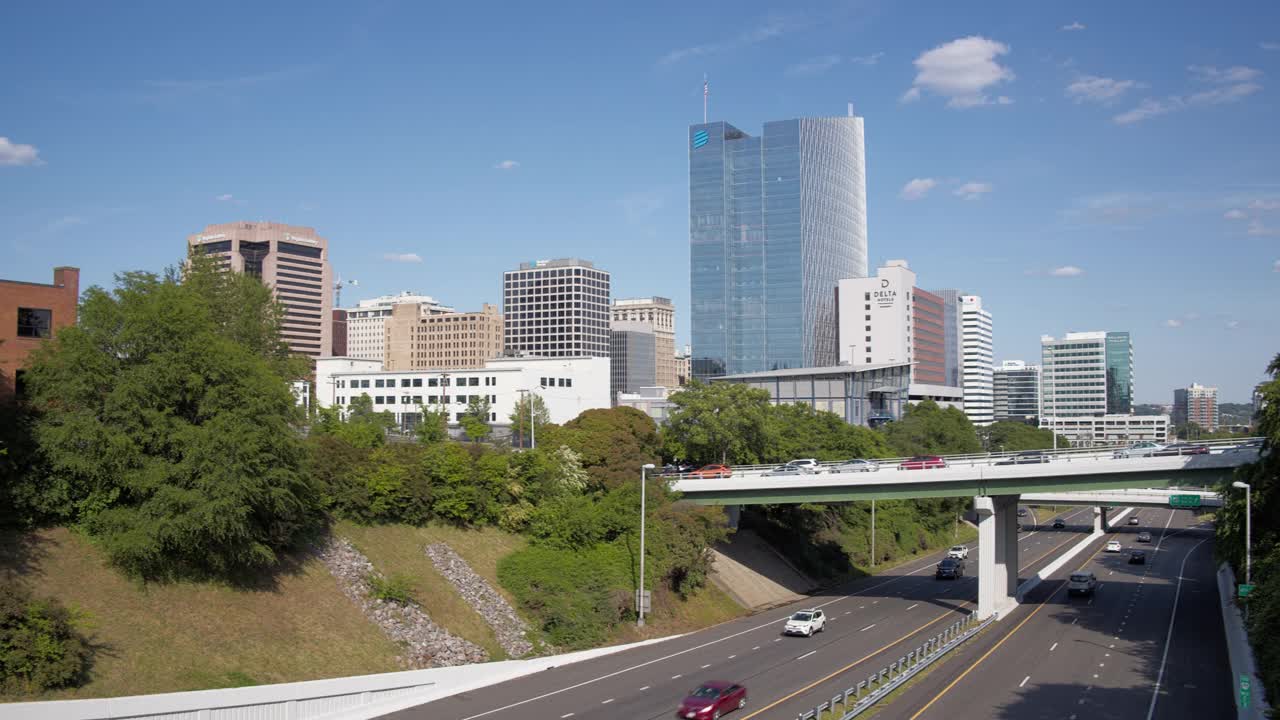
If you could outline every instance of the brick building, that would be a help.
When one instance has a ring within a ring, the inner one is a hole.
[[[55,336],[59,328],[76,324],[79,287],[79,269],[72,267],[58,267],[53,270],[54,282],[49,284],[0,279],[0,396],[11,395],[15,389],[21,389],[22,372],[29,354],[45,340]]]

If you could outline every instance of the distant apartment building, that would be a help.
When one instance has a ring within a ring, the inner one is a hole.
[[[615,400],[617,406],[631,407],[645,413],[659,425],[664,425],[670,417],[670,413],[675,409],[675,403],[668,399],[671,392],[670,388],[659,386],[641,387],[634,393],[623,392],[616,395]]]
[[[656,334],[651,325],[645,322],[633,321],[613,321],[610,333],[611,398],[615,404],[620,393],[637,393],[641,387],[651,387],[657,385],[656,380],[657,371]]]
[[[494,304],[484,304],[479,312],[438,312],[439,307],[417,302],[393,304],[390,317],[385,317],[385,367],[387,371],[479,368],[503,353],[503,317]]]
[[[387,295],[358,301],[356,307],[346,309],[347,319],[347,357],[372,360],[383,362],[386,357],[386,324],[396,305],[414,305],[419,315],[441,314],[456,312],[453,308],[442,305],[430,296],[405,291],[395,295]]]
[[[512,354],[547,357],[609,357],[611,277],[608,272],[596,268],[591,262],[574,258],[522,262],[518,269],[504,272],[504,295],[503,314],[505,325],[504,340],[505,350]]]
[[[1010,421],[1034,423],[1040,415],[1040,366],[1019,360],[1007,360],[993,370],[993,421]]]
[[[683,387],[689,383],[692,378],[692,362],[690,350],[687,345],[681,352],[675,355],[674,364],[674,370],[676,377],[676,383],[674,387]]]
[[[911,383],[934,386],[945,385],[945,342],[944,307],[941,297],[916,287],[916,275],[905,260],[891,260],[878,270],[875,277],[841,279],[837,284],[837,320],[840,361],[856,367],[902,363],[911,365]]]
[[[1042,416],[1039,421],[1039,428],[1052,430],[1055,434],[1066,438],[1075,447],[1087,447],[1121,445],[1144,441],[1166,443],[1170,436],[1170,417],[1166,415],[1155,415],[1105,414],[1096,416],[1062,416],[1054,417]]]
[[[965,413],[975,425],[990,425],[993,421],[993,337],[991,313],[983,309],[981,297],[974,295],[960,295],[959,300],[959,323],[961,371]]]
[[[55,337],[60,329],[76,324],[79,292],[79,268],[62,266],[53,269],[53,283],[49,284],[0,279],[0,398],[22,391],[24,370],[29,354],[46,341]]]
[[[1206,431],[1213,432],[1219,427],[1220,421],[1218,405],[1218,389],[1214,387],[1207,387],[1194,383],[1190,387],[1174,389],[1174,399],[1172,411],[1172,420],[1175,425],[1194,423]]]
[[[655,297],[617,299],[612,302],[611,311],[611,322],[636,322],[646,324],[651,328],[654,339],[656,376],[653,384],[670,388],[677,387],[675,340],[675,306],[669,298]]]
[[[348,350],[347,325],[347,311],[339,308],[334,308],[332,312],[332,327],[331,336],[332,356],[340,357],[347,356]]]
[[[270,222],[236,222],[207,226],[202,232],[188,236],[188,248],[216,259],[221,268],[250,275],[272,288],[275,296],[285,310],[280,334],[292,352],[313,357],[329,356],[332,351],[332,279],[327,250],[327,241],[316,233],[315,228]]]
[[[1041,373],[1042,415],[1048,417],[1074,417],[1130,414],[1133,409],[1133,354],[1129,332],[1090,331],[1068,333],[1059,340],[1047,335],[1041,338],[1042,363]]]

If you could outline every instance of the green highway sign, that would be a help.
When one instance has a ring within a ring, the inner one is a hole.
[[[1239,681],[1239,707],[1246,708],[1250,707],[1251,695],[1251,683],[1249,675],[1241,674]]]
[[[1202,499],[1200,495],[1184,494],[1179,494],[1175,495],[1171,495],[1169,500],[1171,508],[1200,508]]]
[[[1249,596],[1254,588],[1254,584],[1239,584],[1238,589],[1238,597],[1244,598]]]

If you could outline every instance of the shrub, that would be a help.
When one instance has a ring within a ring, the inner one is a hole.
[[[412,588],[412,581],[409,577],[395,573],[388,578],[371,572],[365,579],[370,589],[370,596],[376,599],[404,605],[417,604]]]
[[[630,563],[624,549],[612,544],[602,544],[583,551],[572,552],[545,546],[531,546],[502,559],[498,566],[499,581],[531,616],[537,619],[552,644],[568,649],[598,646],[608,639],[608,633],[629,611],[631,582],[628,578]]]
[[[32,599],[28,593],[12,582],[0,587],[0,693],[13,695],[38,693],[46,690],[77,685],[87,670],[91,655],[88,642],[75,630],[72,613],[55,599]]]

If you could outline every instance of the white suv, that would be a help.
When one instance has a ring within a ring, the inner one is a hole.
[[[1122,551],[1122,547],[1120,542],[1116,540],[1112,540],[1106,543],[1105,552],[1112,553],[1118,553]]]
[[[810,609],[796,612],[787,620],[784,630],[784,634],[791,635],[801,635],[808,637],[825,629],[825,615],[821,609]]]
[[[806,473],[820,473],[822,468],[818,461],[812,457],[805,459],[797,459],[786,463],[786,467],[797,468]]]
[[[951,546],[946,557],[960,559],[967,559],[969,552],[969,547],[962,545]]]
[[[1070,575],[1068,586],[1068,594],[1074,594],[1091,595],[1096,588],[1097,582],[1095,575],[1091,572],[1078,572]]]

